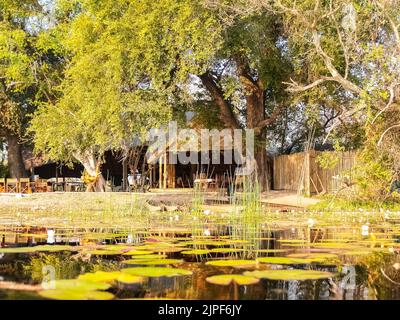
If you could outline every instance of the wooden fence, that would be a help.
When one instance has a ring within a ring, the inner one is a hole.
[[[350,176],[347,180],[351,180],[352,169],[356,163],[356,151],[342,152],[334,152],[338,157],[338,163],[333,169],[325,169],[320,166],[317,161],[317,157],[323,153],[318,151],[311,150],[311,151],[287,155],[281,155],[274,158],[273,165],[273,190],[280,190],[300,191],[307,195],[318,193],[329,193],[337,191],[343,184],[345,174]]]

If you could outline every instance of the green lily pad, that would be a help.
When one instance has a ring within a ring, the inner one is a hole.
[[[88,250],[83,252],[88,254],[95,255],[108,256],[115,255],[122,255],[123,253],[121,252],[109,250]]]
[[[130,251],[124,252],[123,255],[135,256],[138,255],[148,255],[153,254],[153,251],[143,250],[132,250]]]
[[[44,252],[48,252],[69,251],[78,251],[77,247],[70,246],[64,245],[38,245],[40,246],[24,247],[2,248],[0,248],[0,253],[27,253]]]
[[[225,274],[223,275],[219,275],[213,276],[206,278],[206,281],[213,284],[222,285],[226,286],[229,285],[234,282],[239,285],[251,285],[255,284],[259,282],[258,278],[243,275],[233,274]]]
[[[215,261],[210,261],[206,262],[206,265],[218,266],[223,267],[235,267],[239,268],[252,267],[256,265],[257,263],[257,261],[253,260],[213,260]]]
[[[180,276],[191,275],[192,273],[191,271],[182,269],[165,267],[139,267],[135,268],[130,268],[122,269],[121,272],[126,273],[132,275],[146,277],[171,277]]]
[[[202,255],[209,254],[210,252],[210,250],[204,249],[197,249],[199,250],[194,250],[182,251],[181,254],[188,255]]]
[[[311,280],[324,279],[334,277],[332,273],[322,271],[308,270],[304,270],[295,269],[291,270],[269,270],[253,271],[245,272],[244,275],[248,276],[253,277],[272,280],[282,280],[286,281],[295,280]]]
[[[254,250],[255,252],[260,253],[281,253],[289,251],[285,249],[260,249],[258,250]]]
[[[69,280],[56,280],[55,283],[55,290],[70,290],[89,291],[102,290],[106,290],[110,288],[109,284],[103,282],[99,282],[89,281],[81,279],[73,279]]]
[[[78,277],[78,281],[79,280],[102,283],[112,283],[118,279],[118,277],[122,274],[119,271],[111,272],[98,271],[94,273],[89,273],[83,274]]]
[[[142,259],[132,259],[128,260],[122,262],[125,264],[138,265],[163,265],[176,264],[183,263],[183,260],[177,259],[148,259],[150,260]]]
[[[131,275],[126,273],[122,273],[122,271],[117,279],[118,282],[126,284],[135,284],[143,282],[144,279],[142,277],[138,276]]]
[[[137,260],[148,260],[163,259],[167,257],[167,255],[165,254],[151,254],[147,255],[135,255],[131,257],[132,259]]]
[[[215,248],[210,250],[213,253],[230,253],[243,252],[244,250],[245,249],[231,248]]]
[[[257,261],[261,263],[274,264],[282,264],[286,265],[299,264],[309,264],[313,262],[313,260],[311,259],[291,258],[287,257],[259,257],[261,258],[257,258]]]
[[[53,290],[47,290],[39,291],[38,294],[43,297],[48,299],[63,300],[110,300],[114,298],[114,296],[112,293],[101,291],[88,291],[74,290],[70,289],[68,290],[57,289]]]
[[[295,254],[291,254],[287,256],[288,258],[303,259],[311,260],[314,262],[318,262],[322,263],[329,260],[334,260],[338,259],[338,256],[336,254],[328,253],[297,253]]]

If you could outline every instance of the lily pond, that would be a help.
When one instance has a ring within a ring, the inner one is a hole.
[[[170,210],[154,211],[142,208],[136,198],[124,207],[110,207],[102,210],[85,210],[78,206],[64,210],[35,207],[0,211],[0,299],[97,299],[101,300],[120,299],[274,299],[278,300],[309,299],[335,300],[384,299],[400,299],[400,213],[381,210],[374,212],[312,212],[297,210],[283,210],[247,204],[240,206],[225,205],[205,206],[195,202],[187,209],[174,208]]]

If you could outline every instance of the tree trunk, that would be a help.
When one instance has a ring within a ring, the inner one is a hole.
[[[7,133],[7,143],[8,147],[7,151],[8,157],[8,166],[9,174],[11,178],[19,178],[26,177],[26,173],[24,164],[22,156],[22,147],[19,141],[19,137],[12,133]]]
[[[266,145],[266,140],[265,135],[263,132],[262,134],[255,136],[254,154],[254,158],[256,162],[257,166],[256,171],[257,169],[257,177],[260,188],[260,191],[267,191],[271,189],[271,176],[272,176],[270,159],[267,154]]]
[[[93,186],[93,191],[98,192],[105,192],[106,186],[106,182],[101,172],[102,171],[98,172],[100,166],[100,162],[95,156],[93,152],[87,151],[84,155],[78,154],[74,154],[74,156],[77,160],[81,162],[85,169],[91,177],[97,177],[96,181]],[[92,191],[92,189],[89,185],[87,191]]]

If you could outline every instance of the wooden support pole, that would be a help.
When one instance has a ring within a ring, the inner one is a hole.
[[[162,175],[163,177],[162,171],[163,173],[162,168],[162,166],[163,158],[164,157],[160,156],[159,163],[159,189],[162,189],[163,187],[162,182],[163,180]]]
[[[165,152],[164,155],[164,159],[163,163],[164,161],[163,180],[164,184],[163,188],[166,189],[167,189],[167,152]]]
[[[128,168],[127,161],[128,160],[124,159],[122,165],[123,171],[122,176],[123,174],[122,181],[122,188],[124,192],[127,191],[128,187]]]
[[[304,180],[304,192],[307,197],[311,196],[311,192],[310,179],[311,179],[310,174],[310,153],[308,150],[305,155],[305,161]]]

